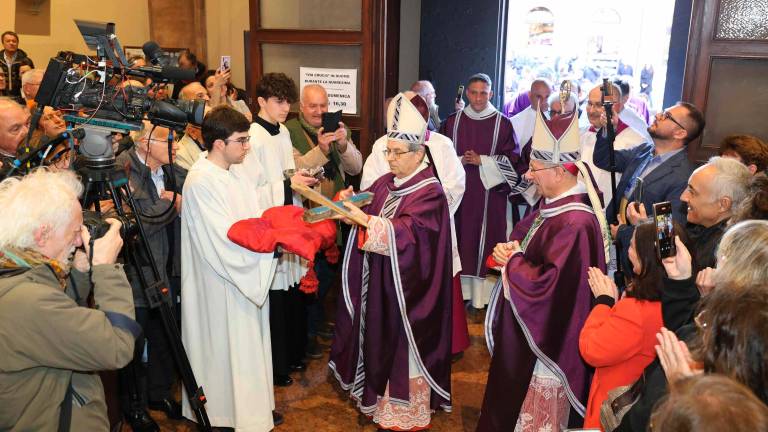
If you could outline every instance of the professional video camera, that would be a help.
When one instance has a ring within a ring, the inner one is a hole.
[[[115,33],[115,23],[102,23],[74,20],[88,47],[96,51],[96,61],[85,55],[64,52],[50,60],[35,100],[37,106],[33,113],[26,145],[25,160],[18,160],[4,175],[10,175],[16,170],[31,167],[41,161],[34,159],[38,152],[29,152],[29,141],[38,124],[45,107],[49,106],[65,112],[64,119],[76,128],[85,130],[85,136],[79,140],[78,165],[93,168],[106,168],[114,165],[114,156],[109,135],[114,132],[125,133],[139,129],[143,118],[149,120],[153,125],[165,127],[179,131],[184,129],[188,123],[202,124],[205,101],[154,100],[149,95],[153,89],[149,87],[136,87],[123,84],[130,79],[149,79],[154,87],[169,82],[194,79],[194,71],[161,65],[162,52],[156,43],[149,41],[143,47],[145,54],[152,62],[151,66],[137,67],[129,64]],[[74,140],[70,139],[70,147],[74,149]]]

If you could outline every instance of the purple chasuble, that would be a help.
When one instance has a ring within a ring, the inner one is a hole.
[[[522,177],[518,173],[519,156],[517,151],[511,121],[501,113],[497,111],[485,118],[478,120],[470,119],[462,110],[448,117],[441,126],[441,132],[452,140],[460,157],[468,150],[473,150],[480,155],[491,156],[507,181],[486,190],[480,178],[480,167],[465,163],[466,185],[464,196],[455,216],[458,248],[462,265],[462,275],[485,278],[486,273],[485,260],[497,243],[506,241],[506,213],[507,195],[519,184]]]
[[[399,187],[395,187],[393,174],[384,175],[374,182],[368,190],[374,193],[373,202],[362,209],[368,214],[379,216],[390,215],[386,220],[391,257],[361,250],[357,247],[357,226],[352,229],[346,246],[342,272],[342,294],[339,299],[336,318],[336,334],[332,345],[329,365],[343,389],[349,391],[362,413],[369,414],[375,411],[378,398],[383,396],[388,384],[390,401],[407,404],[409,400],[409,349],[415,358],[419,371],[431,388],[430,408],[451,410],[450,389],[452,305],[452,265],[449,210],[443,189],[428,167]]]
[[[500,283],[494,288],[486,317],[486,339],[492,356],[485,395],[477,431],[513,431],[526,395],[537,359],[551,370],[564,385],[572,411],[584,415],[591,377],[591,370],[581,358],[578,345],[580,332],[591,308],[593,297],[587,281],[587,269],[591,266],[606,270],[603,242],[598,221],[590,205],[588,195],[584,193],[568,196],[548,204],[541,200],[541,207],[522,220],[513,231],[509,239],[519,241],[525,252],[513,255],[505,267]]]

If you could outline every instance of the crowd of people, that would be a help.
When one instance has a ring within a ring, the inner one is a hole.
[[[755,136],[733,135],[723,139],[717,155],[698,167],[687,152],[706,126],[699,108],[682,101],[652,116],[622,79],[561,95],[547,79],[538,79],[500,110],[493,106],[492,78],[482,72],[469,77],[449,116],[441,119],[432,83],[422,80],[386,101],[386,131],[365,159],[344,122],[327,131],[328,94],[321,85],[298,86],[284,73],[266,73],[254,87],[254,113],[224,70],[209,71],[187,50],[179,65],[195,71],[195,80],[176,84],[172,95],[152,80],[115,82],[122,88],[146,88],[151,97],[204,101],[205,119],[178,132],[143,120],[131,134],[112,133],[116,169],[126,173],[148,250],[126,258],[123,245],[136,249],[136,239],[111,215],[122,200],[87,197],[65,145],[48,153],[43,168],[0,182],[0,316],[14,326],[0,330],[0,430],[109,430],[104,390],[96,371],[119,369],[120,409],[134,431],[159,431],[148,410],[162,410],[171,418],[201,421],[185,387],[180,403],[173,392],[180,375],[163,318],[146,291],[148,282],[159,282],[180,321],[181,337],[193,374],[206,395],[205,411],[216,430],[267,431],[286,421],[276,409],[274,386],[292,386],[292,375],[329,353],[329,372],[344,395],[381,430],[424,430],[440,411],[452,411],[451,366],[469,345],[465,307],[486,308],[485,337],[491,359],[477,431],[592,429],[614,431],[768,431],[768,176],[768,145]],[[33,67],[14,32],[4,32],[0,74],[0,164],[11,165],[23,149],[43,71]],[[46,106],[29,143],[37,148],[67,130],[61,113]],[[307,224],[300,215],[315,206],[306,190],[343,203],[328,220]],[[670,203],[674,251],[669,257],[659,249],[661,231],[654,215],[658,203]],[[102,212],[107,224],[98,239],[83,223],[83,208]],[[335,315],[325,314],[328,299],[336,297]],[[361,192],[373,193],[364,204],[353,204]]]

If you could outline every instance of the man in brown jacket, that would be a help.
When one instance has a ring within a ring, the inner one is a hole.
[[[109,431],[103,387],[96,371],[121,368],[132,359],[135,339],[141,330],[135,321],[131,290],[121,266],[114,263],[122,245],[117,221],[109,220],[110,229],[104,236],[92,243],[92,275],[95,309],[82,307],[91,289],[88,276],[89,265],[86,253],[74,250],[84,244],[89,248],[89,236],[82,224],[82,211],[77,199],[82,192],[82,186],[74,173],[38,170],[21,179],[13,178],[0,182],[0,344],[0,431]]]

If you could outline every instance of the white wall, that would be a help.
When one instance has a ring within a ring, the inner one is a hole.
[[[209,69],[216,69],[220,63],[220,55],[231,55],[232,81],[237,87],[245,88],[246,76],[246,70],[244,48],[244,39],[243,32],[249,29],[250,25],[249,18],[249,0],[206,0],[207,54],[206,64]]]

